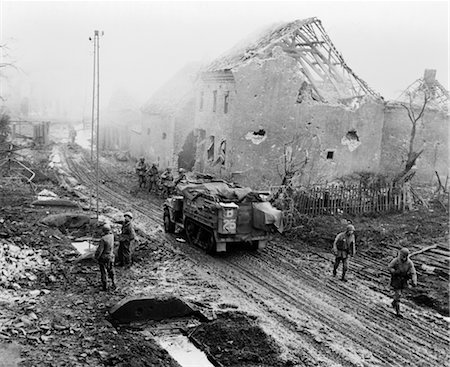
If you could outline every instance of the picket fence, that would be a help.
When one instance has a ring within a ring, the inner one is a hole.
[[[274,194],[275,200],[282,204],[284,211],[290,211],[294,210],[300,214],[315,215],[349,213],[357,215],[358,214],[378,212],[403,211],[410,207],[412,199],[410,187],[408,184],[395,184],[390,184],[365,187],[358,185],[336,186],[318,186],[294,190],[288,187],[271,187],[270,191]]]

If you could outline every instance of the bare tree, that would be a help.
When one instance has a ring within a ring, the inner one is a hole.
[[[426,108],[431,99],[431,94],[427,87],[422,84],[421,88],[414,91],[405,92],[410,102],[406,103],[401,103],[401,106],[404,107],[407,112],[410,121],[412,125],[409,138],[409,142],[406,162],[404,169],[395,176],[395,181],[407,180],[408,177],[412,177],[409,174],[419,156],[423,153],[423,148],[416,152],[414,146],[418,122],[423,116]]]
[[[277,172],[281,180],[281,184],[283,186],[292,184],[297,185],[309,184],[312,177],[311,174],[314,170],[314,180],[319,181],[323,178],[317,176],[318,172],[316,168],[319,163],[320,166],[320,157],[321,145],[319,137],[306,129],[306,131],[298,132],[288,141],[280,142],[280,146],[284,147],[282,153],[278,159],[278,162],[276,166]]]

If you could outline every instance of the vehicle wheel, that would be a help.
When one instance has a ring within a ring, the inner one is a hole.
[[[164,211],[163,221],[164,219],[164,228],[166,233],[174,233],[175,231],[175,224],[170,218],[169,212],[166,208]]]
[[[190,245],[194,245],[195,244],[194,241],[196,229],[194,224],[188,219],[185,219],[184,225],[184,229],[186,236],[187,241]]]
[[[206,253],[212,255],[216,253],[216,242],[213,233],[208,233],[207,239],[206,241],[206,245],[205,249]]]
[[[255,240],[251,242],[250,246],[250,250],[253,251],[257,251],[259,246],[259,241],[257,240]]]

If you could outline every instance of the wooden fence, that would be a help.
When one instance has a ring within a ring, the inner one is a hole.
[[[407,208],[410,209],[412,198],[409,184],[388,184],[381,186],[364,187],[359,185],[343,186],[330,186],[305,188],[294,190],[287,187],[278,187],[275,201],[282,206],[282,210],[287,212],[295,210],[299,214],[313,215],[346,213],[357,214],[376,212],[403,211]],[[274,192],[273,187],[270,191]]]

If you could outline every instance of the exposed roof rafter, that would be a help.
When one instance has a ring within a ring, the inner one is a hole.
[[[242,65],[255,58],[265,59],[273,57],[272,51],[276,46],[280,46],[284,52],[298,61],[302,73],[318,95],[324,101],[343,98],[348,98],[369,95],[379,98],[379,94],[373,91],[366,82],[359,78],[345,62],[342,56],[335,47],[322,26],[321,21],[316,18],[310,18],[281,25],[274,29],[267,31],[252,42],[246,43],[244,47],[236,48],[224,56],[216,60],[207,67],[205,71],[212,72],[226,69],[231,70]]]

